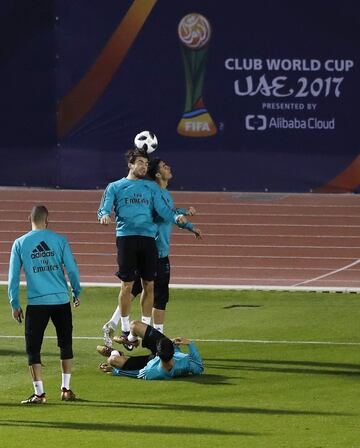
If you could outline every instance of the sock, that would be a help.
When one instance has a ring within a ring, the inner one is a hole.
[[[120,310],[118,306],[117,306],[109,322],[111,323],[114,328],[116,328],[117,327],[121,317]]]
[[[128,332],[130,331],[130,327],[129,316],[121,316],[121,327],[123,332]]]
[[[62,373],[62,383],[61,388],[71,389],[70,388],[70,384],[71,374],[67,373]]]
[[[41,381],[33,381],[34,393],[39,396],[43,394],[44,392],[43,386],[43,382]]]
[[[129,342],[133,342],[137,340],[138,338],[138,337],[130,332],[130,333],[127,338]]]
[[[151,324],[151,317],[143,316],[141,318],[141,322],[146,324],[149,325]]]
[[[120,356],[120,354],[118,350],[112,350],[111,352],[111,356]]]
[[[153,325],[155,329],[162,333],[164,333],[164,325],[162,324],[155,324]]]

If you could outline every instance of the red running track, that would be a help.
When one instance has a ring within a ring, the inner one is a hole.
[[[196,241],[189,232],[174,228],[171,252],[172,275],[171,283],[175,285],[201,285],[205,286],[286,289],[290,287],[353,290],[360,288],[360,265],[358,261],[360,246],[360,197],[356,195],[242,193],[218,192],[172,192],[177,207],[194,206],[199,213],[192,220],[204,233],[204,241]],[[13,240],[29,230],[27,218],[33,205],[44,204],[49,208],[52,229],[68,237],[79,265],[82,282],[109,283],[119,283],[114,274],[116,270],[115,225],[101,226],[97,221],[96,214],[102,191],[89,191],[0,188],[1,219],[0,224],[0,281],[6,281],[10,248]]]

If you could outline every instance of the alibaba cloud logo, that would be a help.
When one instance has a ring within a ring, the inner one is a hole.
[[[247,130],[255,130],[262,131],[266,129],[267,127],[267,119],[265,115],[247,115],[245,118],[245,126]]]

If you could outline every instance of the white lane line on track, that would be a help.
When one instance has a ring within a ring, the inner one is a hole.
[[[265,267],[259,266],[261,267],[251,266],[222,266],[221,269],[228,270],[234,269],[239,270],[252,270],[259,271],[266,270],[270,271],[274,270],[289,271],[329,271],[333,274],[334,270],[330,268],[314,267],[315,268],[307,267]],[[200,266],[184,265],[171,265],[172,269],[215,269],[219,270],[219,266],[208,266],[204,265]],[[78,266],[98,267],[98,264],[78,264]],[[115,267],[115,265],[104,265],[107,267]],[[358,272],[358,270],[350,269],[350,271],[354,272]]]
[[[271,260],[275,259],[288,260],[331,260],[333,261],[340,260],[347,261],[345,260],[351,261],[354,259],[350,257],[343,257],[331,256],[333,257],[325,256],[288,256],[256,255],[241,255],[241,258],[248,259],[256,259]],[[182,255],[178,254],[172,254],[171,258],[181,257],[188,256],[187,254]],[[199,255],[195,254],[190,257],[212,257],[209,255]],[[88,253],[84,252],[78,252],[77,255],[88,255]],[[111,254],[104,254],[110,256],[117,257],[115,252]],[[0,264],[8,265],[8,262],[0,262]],[[178,265],[173,265],[173,267],[178,267]],[[101,253],[97,253],[96,255],[101,255]],[[108,266],[114,266],[112,265],[105,265]],[[217,257],[215,254],[213,257]],[[199,267],[198,265],[194,267]],[[8,254],[7,252],[4,253]]]
[[[240,238],[270,238],[289,239],[293,238],[306,239],[316,239],[314,238],[323,239],[360,239],[360,234],[359,236],[347,235],[349,236],[343,235],[336,236],[334,235],[309,235],[291,234],[287,235],[283,234],[276,235],[272,234],[232,234],[206,233],[206,237],[222,237],[233,238],[231,237]],[[172,231],[172,236],[190,237],[188,233]],[[86,245],[95,243],[93,241],[74,241],[73,244]],[[81,234],[79,233],[87,234],[85,233],[92,234],[96,233],[99,234],[103,234],[103,232],[68,232],[66,233]],[[116,245],[114,241],[108,242],[102,241],[94,244]],[[13,240],[0,240],[0,243],[13,243]],[[0,233],[8,233],[8,231],[4,230],[0,230]],[[195,247],[199,244],[193,244]],[[192,244],[187,244],[190,246],[192,246]],[[112,237],[114,235],[111,233]]]
[[[204,246],[205,247],[230,247],[241,248],[274,249],[302,249],[300,250],[309,249],[309,250],[316,249],[320,249],[329,251],[334,250],[359,250],[360,247],[356,246],[335,246],[331,247],[323,246],[289,246],[267,245],[208,245]],[[76,256],[84,255],[89,256],[103,256],[110,257],[116,256],[116,252],[107,253],[101,252],[85,252],[73,251],[73,255]],[[244,255],[233,255],[221,254],[220,256],[217,254],[191,254],[190,257],[196,257],[223,258],[221,257],[230,258],[240,258]],[[172,254],[171,257],[188,256],[190,254]],[[9,251],[0,251],[0,255],[5,255],[9,254]],[[187,246],[186,244],[171,245],[180,247]],[[198,245],[193,247],[199,247]]]
[[[300,214],[278,213],[227,213],[197,213],[195,217],[212,216],[239,216],[274,217],[298,218],[356,218],[360,218],[360,215],[349,215],[331,214],[327,215],[323,214]]]
[[[216,223],[210,223],[206,221],[202,222],[193,222],[198,226],[202,225],[211,226],[225,227],[230,226],[245,227],[249,227],[253,228],[254,226],[263,227],[303,227],[310,228],[308,227],[325,228],[360,228],[360,225],[353,225],[319,224],[302,224],[294,223],[296,224],[282,223],[226,223],[222,222]],[[57,220],[52,222],[53,225],[60,224],[88,224],[99,225],[96,221],[72,220],[64,221],[66,220]],[[2,222],[13,223],[20,223],[24,224],[24,229],[26,225],[25,220],[20,220],[2,219],[1,223]],[[87,231],[86,233],[110,233],[110,231],[106,232],[102,232],[98,231],[92,232]],[[72,233],[85,233],[84,232],[74,232]],[[114,224],[111,229],[115,228]],[[62,233],[66,233],[63,229]],[[57,232],[61,232],[58,229]]]
[[[220,247],[225,248],[252,248],[263,249],[261,248],[270,249],[306,249],[313,250],[311,249],[332,250],[359,250],[360,246],[319,246],[309,245],[305,246],[299,245],[246,245],[242,245],[212,244],[214,245],[208,244],[201,246],[198,244],[172,244],[171,247],[193,247],[197,248],[201,247],[212,248]],[[112,256],[116,255],[116,252],[107,253],[101,252],[85,252],[73,251],[74,256],[75,255],[102,256]],[[219,257],[218,254],[195,254],[191,256],[204,257],[202,256],[211,257]],[[240,257],[243,255],[227,255],[221,254],[220,257]],[[172,254],[172,256],[189,256],[188,254]],[[10,253],[7,251],[0,251],[0,255]],[[90,242],[87,244],[95,244]],[[70,243],[73,245],[78,243]],[[98,245],[103,244],[101,243],[97,243]]]
[[[198,212],[195,217],[220,216],[224,217],[228,216],[232,216],[247,217],[251,216],[258,217],[273,217],[296,218],[349,218],[353,219],[360,218],[360,215],[354,215],[328,214],[329,215],[321,214],[300,214],[278,213],[245,213],[241,212],[237,213],[229,213],[223,212],[219,213],[213,212],[215,213]],[[51,212],[51,216],[58,214],[64,214],[71,215],[78,214],[82,215],[87,214],[95,215],[94,211],[90,210],[55,210]],[[0,209],[0,213],[5,214],[12,213],[28,213],[28,210],[22,210],[18,209],[10,210],[9,209],[5,210]],[[63,222],[56,219],[52,219],[52,222]],[[96,223],[96,219],[94,216],[94,220],[90,221]],[[16,220],[12,220],[10,221],[19,222]],[[71,222],[77,222],[75,221],[68,221]]]
[[[306,280],[292,285],[294,287],[298,286],[319,280],[329,276],[334,275],[338,273],[348,269],[360,263],[360,259],[358,259],[353,262],[338,269],[317,277]]]
[[[336,249],[354,249],[359,250],[360,246],[332,246],[304,245],[287,245],[267,244],[269,245],[263,244],[203,244],[205,245],[183,243],[185,244],[172,243],[170,247],[193,247],[197,248],[202,247],[210,247],[243,248],[266,248],[277,249],[281,248],[290,249],[323,249],[327,250]],[[101,244],[100,242],[96,244]]]
[[[98,207],[101,199],[101,196],[98,201],[92,200],[65,200],[51,199],[51,198],[46,200],[47,202],[51,202],[52,204],[57,203],[65,204],[69,203],[80,204],[97,204]],[[36,199],[1,199],[2,203],[6,202],[11,203],[29,203],[33,204],[39,202],[44,201],[44,199],[38,199],[34,198]]]
[[[330,209],[334,208],[338,209],[339,208],[344,209],[348,208],[353,210],[359,208],[358,201],[353,205],[349,205],[343,204],[339,205],[321,204],[291,204],[247,202],[240,202],[235,200],[234,202],[192,202],[192,206],[198,205],[205,206],[244,207],[253,207],[257,208],[261,207],[276,208],[297,208],[295,209],[304,208],[326,208]],[[88,212],[96,212],[102,196],[99,196],[99,200],[57,200],[53,199],[47,200],[53,204],[96,204],[96,208],[89,210]],[[44,199],[35,200],[27,199],[1,199],[1,203],[34,203],[44,201]],[[177,199],[177,205],[185,203],[185,201],[181,199]],[[69,210],[60,210],[60,212],[69,212]],[[30,212],[27,209],[22,211]],[[13,212],[18,210],[9,210]],[[9,209],[6,210],[8,213]]]
[[[355,346],[360,346],[360,342],[350,342],[316,341],[299,341],[277,340],[262,340],[240,339],[191,339],[196,342],[213,343],[234,343],[257,344],[277,344],[300,345],[318,345]],[[73,340],[103,340],[102,336],[73,336]],[[0,338],[9,339],[24,339],[24,336],[20,336],[0,335]],[[45,336],[44,339],[57,339],[57,336]]]

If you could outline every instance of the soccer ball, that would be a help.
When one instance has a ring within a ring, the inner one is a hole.
[[[158,145],[158,141],[156,135],[153,133],[149,131],[143,131],[141,132],[135,136],[134,143],[136,148],[142,150],[146,151],[148,155],[149,154],[156,150]]]

